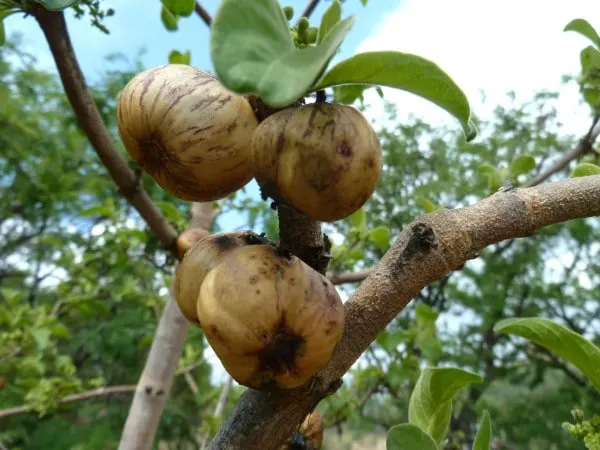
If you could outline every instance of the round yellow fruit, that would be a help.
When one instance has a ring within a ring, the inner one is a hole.
[[[272,245],[251,245],[237,248],[227,252],[205,277],[201,286],[197,304],[197,315],[207,340],[230,375],[241,384],[257,389],[275,386],[282,388],[294,388],[304,384],[329,361],[337,344],[342,337],[344,320],[343,304],[335,288],[329,280],[293,255],[285,255]]]
[[[258,122],[250,105],[244,97],[228,91],[213,75],[191,66],[179,64],[170,64],[143,71],[130,80],[119,96],[117,116],[119,133],[126,149],[134,161],[145,171],[166,191],[183,200],[205,202],[223,198],[247,184],[252,177],[252,169],[250,139],[257,126]]]
[[[351,107],[337,104],[317,103],[298,107],[290,107],[270,116],[260,124],[254,133],[252,143],[255,177],[267,195],[273,193],[300,211],[316,220],[330,222],[346,218],[361,207],[371,196],[381,175],[383,160],[379,141],[372,127],[359,111]]]
[[[198,241],[187,250],[176,270],[174,280],[174,296],[181,312],[188,321],[194,324],[199,325],[197,313],[197,302],[201,285],[207,273],[219,262],[221,257],[227,252],[242,246],[256,244],[261,242],[257,236],[250,232],[225,232],[206,236]]]

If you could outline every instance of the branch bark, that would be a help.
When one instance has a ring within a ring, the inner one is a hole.
[[[210,14],[203,8],[199,2],[195,2],[195,11],[197,14],[204,22],[208,27],[210,27],[212,23],[212,18]]]
[[[55,62],[66,94],[80,125],[88,137],[91,144],[117,186],[119,191],[134,207],[160,241],[164,247],[168,249],[176,256],[175,244],[177,236],[175,229],[167,222],[152,201],[139,182],[139,177],[129,169],[125,158],[120,154],[103,122],[94,100],[89,91],[72,46],[63,13],[46,10],[42,5],[32,4],[31,11],[44,33]]]
[[[58,403],[62,404],[79,401],[90,399],[96,397],[124,393],[134,392],[136,388],[136,385],[120,385],[118,386],[103,387],[71,395],[58,399]],[[33,408],[26,406],[19,406],[17,407],[7,408],[0,411],[0,419],[10,416],[29,412],[33,410]]]
[[[425,286],[452,271],[458,270],[481,249],[507,239],[527,237],[546,226],[575,219],[600,215],[600,175],[565,180],[533,187],[499,192],[470,206],[453,210],[444,210],[417,218],[399,234],[390,249],[345,305],[345,326],[344,335],[331,360],[308,384],[298,389],[266,393],[250,389],[245,392],[232,413],[225,422],[209,448],[214,449],[277,449],[323,397],[333,392],[339,384],[339,380],[385,327]]]
[[[328,273],[327,275],[329,279],[334,285],[338,285],[348,283],[353,283],[362,281],[368,277],[372,273],[372,269],[367,270],[352,272],[335,273],[337,272]]]

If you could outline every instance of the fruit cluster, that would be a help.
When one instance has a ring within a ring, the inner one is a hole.
[[[128,83],[120,95],[118,106],[118,130],[126,149],[134,161],[166,191],[183,200],[205,202],[223,198],[236,191],[255,178],[264,191],[279,201],[283,201],[315,220],[330,222],[345,218],[361,207],[372,194],[381,175],[382,159],[380,144],[372,127],[360,112],[349,106],[321,102],[289,107],[273,114],[260,123],[247,99],[226,89],[213,75],[188,65],[169,64],[141,72]]]
[[[351,107],[321,102],[284,108],[260,122],[247,99],[226,89],[213,75],[188,65],[170,64],[141,72],[130,81],[118,98],[118,130],[127,151],[140,167],[154,178],[163,189],[183,200],[205,202],[220,199],[236,191],[255,178],[265,194],[287,204],[315,220],[332,221],[343,219],[361,207],[373,193],[382,171],[381,147],[374,131],[361,113]],[[175,276],[175,298],[186,319],[202,328],[209,343],[230,375],[241,384],[258,389],[274,385],[285,389],[302,385],[327,363],[343,333],[344,314],[341,299],[330,281],[294,255],[287,254],[252,233],[223,233],[211,235],[195,230],[179,237],[178,250],[182,259]]]

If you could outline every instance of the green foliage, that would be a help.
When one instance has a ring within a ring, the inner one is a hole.
[[[492,442],[492,428],[490,415],[488,411],[484,410],[477,434],[476,434],[472,449],[473,450],[490,450]]]
[[[317,42],[320,43],[325,40],[328,34],[335,26],[341,19],[342,10],[340,2],[336,0],[332,1],[331,5],[325,12],[322,17],[319,27]]]
[[[600,49],[600,37],[594,28],[589,22],[584,19],[579,18],[571,21],[565,26],[564,31],[572,31],[577,32],[587,38],[593,43]]]
[[[571,177],[580,177],[600,174],[600,166],[595,164],[587,163],[581,163],[574,168],[571,174]]]
[[[463,127],[467,140],[472,140],[476,134],[476,130],[470,119],[470,107],[466,96],[448,75],[433,62],[415,55],[390,51],[379,51],[358,54],[339,63],[330,69],[326,75],[320,80],[315,89],[321,89],[337,85],[352,84],[364,84],[384,86],[400,89],[420,96],[436,104],[457,118]]]
[[[278,4],[275,0],[258,0],[251,2],[239,2],[235,0],[223,0],[220,5],[211,28],[211,58],[217,75],[223,84],[234,91],[245,94],[252,93],[259,95],[266,104],[276,107],[289,105],[308,92],[327,65],[354,23],[353,15],[336,24],[330,31],[325,39],[317,45],[301,49],[296,48],[287,24],[287,20]]]
[[[60,11],[68,8],[74,5],[81,0],[32,0],[41,5],[46,9],[54,11]]]
[[[178,28],[178,23],[179,17],[175,15],[167,8],[163,5],[161,9],[161,13],[160,17],[163,24],[168,31],[176,31]]]
[[[389,430],[386,441],[386,450],[437,450],[438,447],[434,440],[425,432],[418,427],[410,424],[399,424],[401,425],[396,425]]]
[[[563,326],[548,319],[536,318],[507,318],[495,325],[494,330],[498,332],[517,335],[525,338],[547,349],[570,362],[587,376],[596,388],[600,392],[600,349],[582,336]]]
[[[194,12],[195,0],[161,0],[162,3],[167,10],[174,16],[180,16],[185,17],[189,16]]]
[[[430,367],[423,370],[411,395],[409,406],[409,423],[417,426],[432,437],[434,441],[440,443],[446,435],[450,422],[452,411],[452,399],[460,389],[471,383],[479,383],[483,381],[481,377],[473,373],[454,368],[436,368]]]

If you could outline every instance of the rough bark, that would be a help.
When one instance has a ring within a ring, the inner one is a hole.
[[[534,187],[499,192],[470,206],[454,210],[445,210],[417,218],[399,234],[390,249],[345,305],[346,318],[344,335],[331,360],[306,386],[293,390],[267,393],[250,389],[246,391],[211,444],[210,449],[277,449],[323,397],[335,390],[340,379],[390,321],[427,285],[454,270],[458,270],[481,249],[504,240],[531,236],[540,228],[569,220],[600,215],[600,175],[565,180]]]

